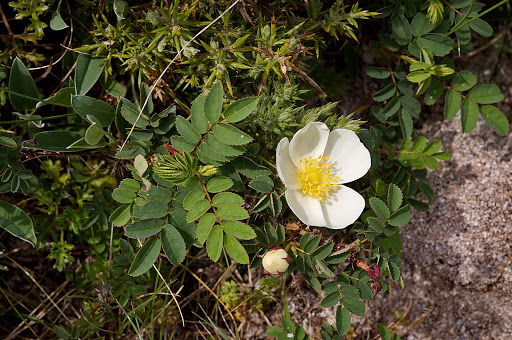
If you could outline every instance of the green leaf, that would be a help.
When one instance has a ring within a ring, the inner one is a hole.
[[[276,230],[272,225],[272,224],[267,222],[266,224],[265,222],[264,228],[266,236],[267,236],[270,243],[277,243],[278,239],[277,231]]]
[[[406,138],[410,137],[412,135],[413,127],[413,122],[411,116],[406,109],[402,108],[400,111],[399,116],[399,120],[403,137]]]
[[[261,176],[268,176],[273,173],[267,168],[257,165],[254,161],[249,158],[245,157],[237,157],[233,162],[233,164],[238,171],[244,175],[250,178],[255,178]]]
[[[432,83],[430,87],[428,89],[425,95],[424,100],[425,104],[430,105],[432,105],[437,102],[443,93],[444,89],[444,84],[438,80],[436,78]]]
[[[201,189],[197,189],[192,191],[188,193],[183,201],[183,208],[186,210],[190,210],[194,206],[197,201],[202,200],[205,198],[205,194],[202,188]]]
[[[161,246],[161,240],[155,236],[148,240],[147,240],[137,253],[133,262],[128,272],[129,275],[134,277],[139,276],[143,274],[149,270],[157,259],[160,252]]]
[[[95,99],[91,97],[80,95],[73,95],[71,99],[71,104],[76,112],[85,119],[88,119],[88,115],[92,116],[97,119],[100,124],[105,127],[110,125],[113,121],[115,116],[115,109],[110,105],[102,101]]]
[[[311,253],[318,247],[320,240],[320,235],[317,235],[307,242],[307,243],[303,249],[304,249],[305,253]]]
[[[220,177],[215,177],[209,180],[207,184],[207,190],[212,193],[215,193],[224,191],[232,187],[233,186],[233,182],[230,178],[223,176],[218,176]]]
[[[407,206],[402,207],[392,214],[388,222],[390,225],[395,226],[400,226],[404,225],[408,223],[411,217],[409,205],[405,205]]]
[[[391,211],[396,211],[401,206],[403,199],[403,195],[401,190],[398,186],[394,184],[390,184],[388,191],[388,197],[387,195],[388,205]]]
[[[317,258],[312,257],[311,259],[313,259],[315,264],[315,267],[318,271],[320,275],[325,274],[327,277],[332,278],[336,277],[336,274],[320,260]]]
[[[361,298],[365,300],[369,300],[373,298],[373,293],[372,291],[366,282],[357,280],[354,280],[354,285],[359,289]]]
[[[419,136],[414,142],[411,148],[411,152],[416,153],[422,153],[425,148],[427,144],[427,140],[426,137],[422,136]]]
[[[465,134],[471,131],[475,128],[478,121],[479,113],[479,108],[477,103],[473,99],[472,101],[469,97],[465,97],[462,103],[461,112],[461,117],[462,129]]]
[[[412,33],[411,26],[408,20],[402,15],[398,15],[400,16],[395,16],[392,20],[391,27],[392,33],[397,42],[401,45],[405,45],[409,43],[412,39]]]
[[[186,119],[179,115],[177,115],[176,118],[176,127],[178,131],[188,143],[192,144],[196,144],[200,141],[201,136],[194,128],[192,124],[187,121]]]
[[[191,108],[191,120],[192,124],[195,129],[199,134],[203,134],[207,131],[208,123],[205,113],[205,96],[200,94],[193,102]]]
[[[391,333],[389,329],[389,328],[382,324],[379,324],[378,327],[379,333],[382,339],[383,340],[391,340]]]
[[[50,28],[56,31],[64,29],[68,27],[69,27],[62,18],[60,14],[60,7],[61,1],[59,1],[59,4],[57,10],[53,11],[52,16],[50,22]]]
[[[434,157],[441,160],[450,160],[451,158],[451,157],[450,153],[446,152],[441,152],[431,155]]]
[[[188,222],[192,222],[198,219],[206,213],[210,208],[210,203],[207,199],[203,199],[196,202],[187,213],[186,221]]]
[[[127,224],[131,217],[130,206],[128,205],[123,205],[119,207],[110,215],[109,220],[114,226],[119,227],[123,226]]]
[[[284,317],[281,321],[281,323],[285,331],[289,333],[294,333],[296,330],[295,324],[289,319],[285,318]]]
[[[99,124],[95,123],[93,123],[93,124],[89,126],[85,133],[85,140],[87,144],[92,145],[96,145],[102,141],[104,136],[106,135],[106,132],[101,128]]]
[[[381,43],[389,50],[393,52],[399,51],[400,47],[393,35],[386,33],[380,33],[379,36]]]
[[[113,8],[118,20],[119,21],[125,20],[129,14],[130,13],[129,6],[128,2],[123,0],[114,0]]]
[[[503,136],[507,135],[509,128],[509,122],[507,118],[499,109],[494,106],[488,105],[483,105],[480,109],[480,113],[489,126],[495,131],[499,134]]]
[[[356,299],[351,297],[344,297],[342,300],[343,305],[353,314],[359,316],[364,316],[365,314],[366,308],[364,303],[359,300]]]
[[[380,79],[384,79],[388,78],[391,74],[391,72],[389,68],[379,67],[372,67],[370,66],[366,68],[366,74],[371,77],[373,78]]]
[[[211,134],[207,134],[205,140],[207,145],[213,150],[217,153],[223,156],[229,157],[242,155],[245,151],[245,147],[237,145],[229,145],[224,143],[220,140]]]
[[[427,167],[433,170],[436,170],[439,166],[439,162],[434,158],[428,155],[423,155],[423,159]]]
[[[381,89],[376,93],[373,95],[373,99],[378,102],[384,101],[390,98],[395,95],[396,91],[396,88],[394,83],[390,83],[390,84]]]
[[[382,233],[384,228],[385,228],[385,224],[378,219],[376,218],[370,217],[372,218],[368,218],[367,221],[369,225],[374,231],[378,233]]]
[[[172,136],[171,139],[171,143],[173,147],[182,152],[189,152],[189,153],[193,151],[195,146],[194,145],[187,142],[183,137],[179,136]]]
[[[250,98],[245,98],[238,100],[233,103],[225,110],[224,115],[229,123],[233,123],[238,122],[244,119],[251,113],[256,109],[258,103],[259,97],[248,97]]]
[[[221,254],[223,245],[223,232],[220,225],[215,225],[210,232],[207,242],[207,249],[208,255],[212,261],[217,262]]]
[[[126,236],[132,238],[136,238],[140,239],[149,237],[159,233],[162,228],[163,224],[164,224],[162,220],[155,218],[150,219],[146,219],[135,222],[131,224],[126,227]]]
[[[44,99],[37,103],[36,107],[40,107],[42,106],[52,104],[50,105],[65,106],[71,105],[71,98],[74,93],[74,88],[70,87],[65,87],[56,92],[54,95],[48,98]]]
[[[5,136],[0,136],[0,145],[2,145],[11,148],[17,148],[18,146],[18,144],[16,142],[16,141],[9,137]]]
[[[38,101],[39,96],[37,88],[33,79],[29,72],[23,63],[16,56],[11,68],[9,80],[9,91],[9,99],[13,107],[19,111],[32,110],[35,108]],[[21,95],[26,96],[26,97],[19,96]]]
[[[424,14],[420,12],[413,18],[411,26],[413,36],[418,37],[425,34],[430,32],[435,26],[434,25]]]
[[[408,80],[414,83],[418,83],[423,81],[430,77],[431,77],[431,73],[427,71],[418,70],[420,71],[415,71],[408,74],[407,77]]]
[[[226,220],[241,220],[249,218],[249,216],[247,212],[243,207],[233,204],[223,204],[218,208],[217,213],[218,217],[223,219]]]
[[[221,206],[223,204],[229,203],[241,206],[245,203],[243,198],[240,196],[231,192],[222,192],[215,195],[212,200],[213,204],[217,207]]]
[[[4,229],[13,235],[19,238],[32,244],[32,246],[35,246],[37,240],[35,235],[33,223],[29,216],[22,210],[14,205],[0,199],[0,227]]]
[[[445,107],[444,111],[445,115],[445,120],[450,120],[454,118],[458,112],[460,108],[462,100],[462,97],[460,93],[454,90],[448,90],[446,94],[445,101]]]
[[[337,304],[341,299],[340,293],[337,291],[336,291],[329,294],[321,301],[320,306],[324,308],[328,308],[333,306]]]
[[[475,18],[472,22],[469,23],[470,28],[477,33],[485,37],[489,37],[493,34],[493,30],[491,26],[485,21],[479,18]]]
[[[386,119],[391,117],[392,116],[400,109],[401,105],[400,100],[399,102],[399,97],[394,97],[394,98],[390,100],[382,110],[381,113]]]
[[[146,128],[149,123],[149,118],[145,115],[140,113],[138,109],[135,105],[125,98],[121,98],[121,109],[120,109],[122,117],[129,123],[131,129],[131,125],[134,125],[139,128]]]
[[[210,147],[207,143],[202,143],[199,148],[198,151],[198,155],[202,154],[207,156],[208,158],[213,160],[217,162],[224,163],[231,159],[219,153],[215,150]],[[210,163],[206,162],[205,163],[214,165],[214,163]],[[204,161],[200,156],[200,160],[204,162]]]
[[[148,97],[150,90],[147,84],[143,83],[140,89],[140,103],[141,109],[144,104],[146,103],[145,107],[142,111],[144,115],[148,116],[152,113],[154,109],[154,105],[151,97],[148,98]],[[146,102],[146,98],[148,100],[147,103]]]
[[[208,213],[204,215],[203,215],[199,221],[197,225],[197,239],[200,244],[204,244],[216,220],[216,216],[212,213]]]
[[[249,182],[248,186],[260,192],[265,193],[269,193],[273,190],[274,184],[272,180],[267,176],[258,176]]]
[[[85,95],[92,87],[96,82],[100,76],[102,72],[104,67],[99,65],[104,62],[105,58],[100,58],[87,54],[80,54],[78,57],[75,70],[75,95]]]
[[[389,262],[389,268],[391,277],[393,281],[396,281],[400,278],[400,274],[398,266],[393,262]]]
[[[248,225],[239,221],[223,221],[222,224],[223,230],[235,237],[239,239],[248,240],[255,239],[256,235],[255,231]]]
[[[182,263],[185,258],[186,252],[186,245],[179,231],[173,226],[167,223],[163,228],[161,232],[161,237],[162,247],[167,257],[172,264],[176,266]]]
[[[206,98],[204,108],[207,119],[212,123],[216,123],[219,119],[222,110],[223,96],[224,94],[222,84],[221,82],[216,82],[211,89]]]
[[[453,46],[453,40],[447,36],[442,34],[432,33],[427,34],[423,35],[417,39],[417,44],[420,48],[424,49],[428,48],[436,56],[444,56],[448,54],[451,50]]]
[[[464,70],[455,74],[455,75],[452,81],[452,88],[455,90],[460,91],[464,91],[468,90],[473,87],[476,83],[477,82],[477,78],[474,74],[469,71],[465,70]]]
[[[136,156],[134,160],[134,167],[138,174],[141,176],[145,173],[148,168],[148,163],[146,159],[145,159],[143,155],[140,154]]]
[[[277,337],[285,331],[280,327],[276,326],[271,326],[273,327],[269,327],[266,332],[267,336],[272,337]]]
[[[379,219],[383,222],[387,222],[385,221],[390,217],[390,213],[389,209],[385,203],[381,200],[379,198],[373,197],[369,200],[372,209],[377,215]]]
[[[409,96],[404,96],[400,98],[400,101],[402,105],[409,113],[412,117],[418,118],[421,111],[421,105],[419,101],[413,97]]]
[[[312,256],[319,260],[323,260],[324,259],[332,252],[334,245],[333,241],[331,241],[324,244],[315,250],[311,255]]]
[[[359,289],[353,286],[344,286],[340,288],[340,291],[342,295],[356,298],[360,298],[360,294]]]
[[[345,308],[340,305],[337,307],[336,314],[336,326],[337,330],[340,335],[344,335],[347,334],[350,328],[351,324],[351,317],[350,312]]]
[[[246,250],[245,249],[238,240],[237,240],[232,236],[228,234],[224,234],[224,246],[226,249],[229,255],[236,261],[241,264],[248,264],[249,262],[249,258]]]
[[[443,143],[439,140],[434,140],[430,142],[424,150],[423,153],[423,155],[431,155],[437,152],[441,148],[442,144]]]
[[[133,210],[133,217],[140,218],[158,218],[163,217],[168,214],[169,210],[168,206],[165,202],[159,201],[149,201],[142,205],[134,205]]]
[[[213,128],[213,132],[214,136],[226,144],[233,145],[243,145],[248,143],[254,140],[250,136],[238,129],[230,125],[222,123],[217,123]]]
[[[301,238],[299,242],[299,247],[303,250],[310,239],[311,238],[311,234],[310,232],[306,232]]]
[[[475,87],[469,92],[468,97],[476,102],[480,104],[489,104],[496,103],[503,100],[504,96],[498,86],[494,84],[486,84],[484,85],[480,85]]]
[[[136,198],[136,194],[134,191],[124,188],[117,188],[113,190],[112,196],[117,202],[122,203],[130,203]]]

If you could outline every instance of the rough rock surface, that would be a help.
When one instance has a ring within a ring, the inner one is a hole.
[[[403,249],[405,290],[396,285],[393,290],[391,307],[404,312],[411,301],[411,307],[408,317],[409,324],[431,308],[431,313],[401,339],[487,339],[500,340],[512,339],[512,134],[505,137],[497,136],[482,119],[475,130],[468,134],[462,134],[459,119],[451,121],[427,124],[418,134],[427,136],[429,140],[436,138],[442,140],[444,149],[452,154],[452,160],[442,163],[441,168],[430,173],[429,177],[437,198],[428,211],[414,213],[412,221],[401,230]],[[389,322],[393,316],[389,314],[389,296],[385,294],[371,303],[368,311],[375,315],[368,318],[373,321],[379,318],[382,323]]]

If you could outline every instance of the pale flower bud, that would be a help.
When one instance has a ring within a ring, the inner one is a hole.
[[[263,267],[265,271],[271,274],[283,274],[287,269],[291,260],[290,256],[288,254],[284,249],[278,247],[268,251],[263,257],[262,261]]]

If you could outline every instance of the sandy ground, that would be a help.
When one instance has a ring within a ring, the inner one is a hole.
[[[498,136],[481,120],[473,132],[466,134],[460,133],[460,121],[455,119],[450,122],[438,122],[424,127],[420,133],[443,141],[443,147],[453,155],[451,161],[444,163],[440,170],[430,173],[429,177],[438,198],[428,211],[414,214],[412,221],[401,230],[403,249],[405,289],[394,288],[391,307],[404,311],[408,302],[412,301],[409,322],[428,310],[432,310],[430,314],[404,338],[414,339],[512,339],[512,160],[512,134],[505,137]],[[383,316],[389,307],[387,297],[381,297],[369,308],[379,310],[374,312]]]

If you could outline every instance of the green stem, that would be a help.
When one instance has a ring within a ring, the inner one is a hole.
[[[286,278],[283,278],[283,287],[282,291],[283,301],[284,313],[284,317],[287,319],[291,319],[290,316],[288,303],[287,298],[287,291]]]
[[[56,119],[72,116],[76,116],[76,114],[74,113],[67,113],[69,114],[65,114],[47,117],[36,118],[32,118],[20,120],[4,121],[0,121],[0,124],[9,124],[24,123],[34,121],[40,121]]]
[[[470,13],[471,9],[467,12],[463,19],[453,28],[447,34],[447,35],[451,35],[452,34],[464,26],[481,17],[500,6],[510,1],[508,0],[502,0],[502,1],[474,17],[464,22],[464,21]],[[472,8],[474,3],[473,1]]]
[[[277,169],[276,165],[270,162],[266,159],[259,155],[257,157],[264,162],[270,166],[275,169]]]

